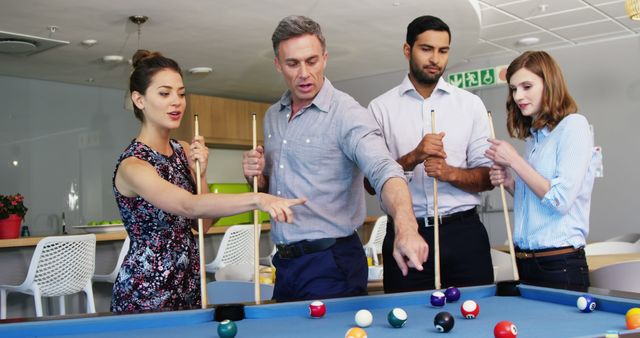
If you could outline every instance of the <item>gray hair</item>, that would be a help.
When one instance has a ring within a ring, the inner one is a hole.
[[[316,36],[320,42],[323,50],[324,51],[326,47],[325,39],[323,35],[319,24],[306,16],[290,15],[281,20],[272,35],[272,42],[275,55],[278,56],[278,50],[279,44],[283,41],[296,37],[308,34]]]

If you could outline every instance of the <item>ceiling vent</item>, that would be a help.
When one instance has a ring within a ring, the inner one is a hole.
[[[15,33],[0,31],[0,53],[5,54],[11,54],[28,55],[38,53],[51,48],[69,44],[69,42],[65,41],[39,37],[26,35]]]

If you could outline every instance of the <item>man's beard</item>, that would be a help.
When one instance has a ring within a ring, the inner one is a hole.
[[[428,74],[425,70],[412,59],[410,61],[410,70],[411,74],[416,81],[422,84],[427,85],[432,85],[437,83],[444,72],[444,69],[436,75],[432,75]]]

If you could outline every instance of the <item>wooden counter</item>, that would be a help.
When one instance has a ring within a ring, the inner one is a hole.
[[[0,239],[0,248],[10,248],[23,247],[36,246],[39,241],[45,237],[22,237],[24,238],[10,239]],[[126,236],[126,231],[119,231],[115,232],[101,233],[96,234],[96,242],[107,241],[111,241],[124,240]],[[207,233],[209,235],[223,234],[230,227],[226,226],[220,226],[218,227],[211,227]],[[270,231],[270,223],[262,223],[261,232]]]

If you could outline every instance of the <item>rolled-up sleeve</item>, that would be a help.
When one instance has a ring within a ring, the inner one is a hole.
[[[467,163],[469,168],[484,167],[490,167],[492,163],[485,155],[485,151],[489,148],[490,145],[487,139],[490,135],[490,130],[488,117],[486,108],[480,98],[474,96],[472,106],[474,122],[472,126],[472,131],[470,136],[469,143],[467,150]]]
[[[572,116],[568,116],[568,125],[564,128],[562,137],[558,144],[556,159],[556,170],[553,177],[550,181],[550,189],[543,197],[541,201],[543,205],[545,205],[564,215],[569,212],[579,193],[585,179],[593,153],[593,147],[591,134],[587,120],[583,116],[577,115]]]

